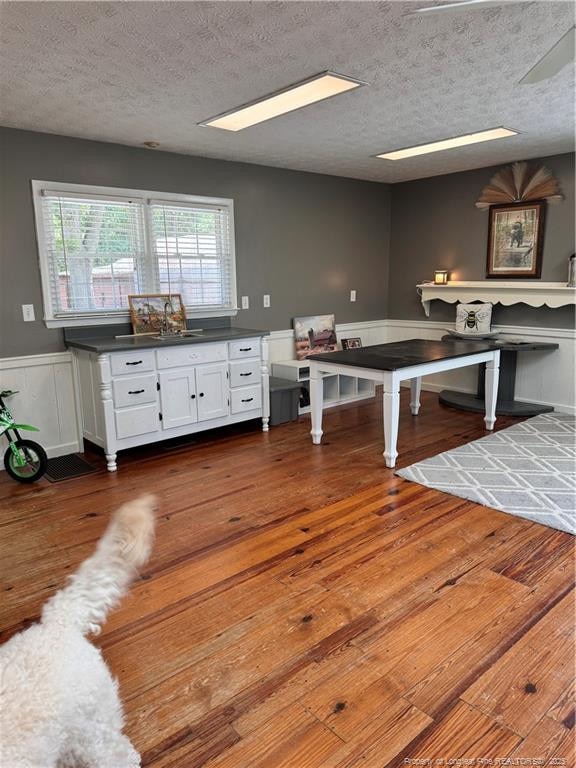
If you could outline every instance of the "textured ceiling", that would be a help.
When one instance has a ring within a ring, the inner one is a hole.
[[[0,123],[9,126],[133,145],[157,139],[163,150],[388,182],[395,182],[573,150],[574,116],[574,72],[569,66],[544,84],[517,86],[517,82],[575,21],[572,1],[503,2],[500,7],[451,11],[424,17],[407,13],[429,2],[4,2],[0,4],[0,76],[2,88]],[[365,80],[371,85],[234,134],[195,123],[327,69]],[[522,131],[518,137],[395,162],[372,158],[372,154],[501,125]]]

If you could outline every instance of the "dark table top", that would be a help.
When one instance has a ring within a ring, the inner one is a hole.
[[[460,340],[448,341],[441,341],[418,339],[412,339],[403,341],[377,345],[356,349],[345,350],[310,356],[307,359],[356,367],[390,371],[435,361],[451,359],[469,356],[482,352],[498,349],[498,345],[485,341],[467,341]]]
[[[268,335],[269,331],[264,330],[229,327],[228,328],[208,329],[202,332],[197,336],[191,336],[161,340],[145,335],[124,338],[106,337],[92,337],[73,339],[66,339],[67,347],[73,347],[100,354],[109,352],[133,350],[148,348],[160,348],[170,346],[196,344],[240,339],[254,337],[260,337]]]

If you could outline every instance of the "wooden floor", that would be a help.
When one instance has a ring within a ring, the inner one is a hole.
[[[356,768],[427,764],[426,759],[475,766],[510,758],[508,765],[573,765],[573,553],[571,536],[404,481],[383,466],[380,404],[379,399],[326,412],[324,446],[311,446],[308,419],[263,433],[249,425],[203,435],[189,445],[168,451],[157,446],[120,456],[118,474],[102,473],[58,484],[16,485],[3,473],[0,479],[2,591],[0,626],[3,640],[36,618],[43,602],[90,551],[115,506],[142,491],[154,491],[162,499],[156,547],[149,566],[97,641],[120,683],[127,714],[127,732],[143,756],[143,765],[158,768]],[[436,395],[425,394],[420,417],[412,418],[403,392],[398,464],[404,465],[483,436],[482,416],[439,407]],[[514,420],[499,419],[497,427],[509,426]]]

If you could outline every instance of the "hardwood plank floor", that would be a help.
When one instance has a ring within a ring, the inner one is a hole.
[[[311,445],[308,418],[261,433],[253,424],[202,434],[180,447],[155,446],[120,455],[118,474],[105,473],[102,456],[89,455],[104,471],[65,483],[18,486],[2,473],[0,483],[1,641],[38,618],[41,605],[90,552],[115,507],[145,489],[161,497],[157,539],[152,560],[96,641],[119,680],[127,714],[127,732],[151,768],[369,768],[447,761],[543,760],[542,765],[574,765],[574,672],[570,647],[574,618],[573,542],[569,535],[398,479],[382,460],[382,408],[377,399],[326,411],[323,447]],[[485,435],[481,416],[440,407],[436,396],[425,393],[419,417],[409,415],[407,392],[402,392],[399,467]],[[511,418],[500,418],[497,429],[515,423]]]

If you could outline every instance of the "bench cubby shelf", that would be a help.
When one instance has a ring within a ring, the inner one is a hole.
[[[329,375],[324,376],[324,407],[330,407],[374,397],[375,393],[375,382],[347,375]],[[303,386],[308,388],[310,379],[309,364],[306,360],[288,360],[272,364],[272,376],[300,382]],[[305,414],[310,412],[310,406],[299,407],[299,414]]]

